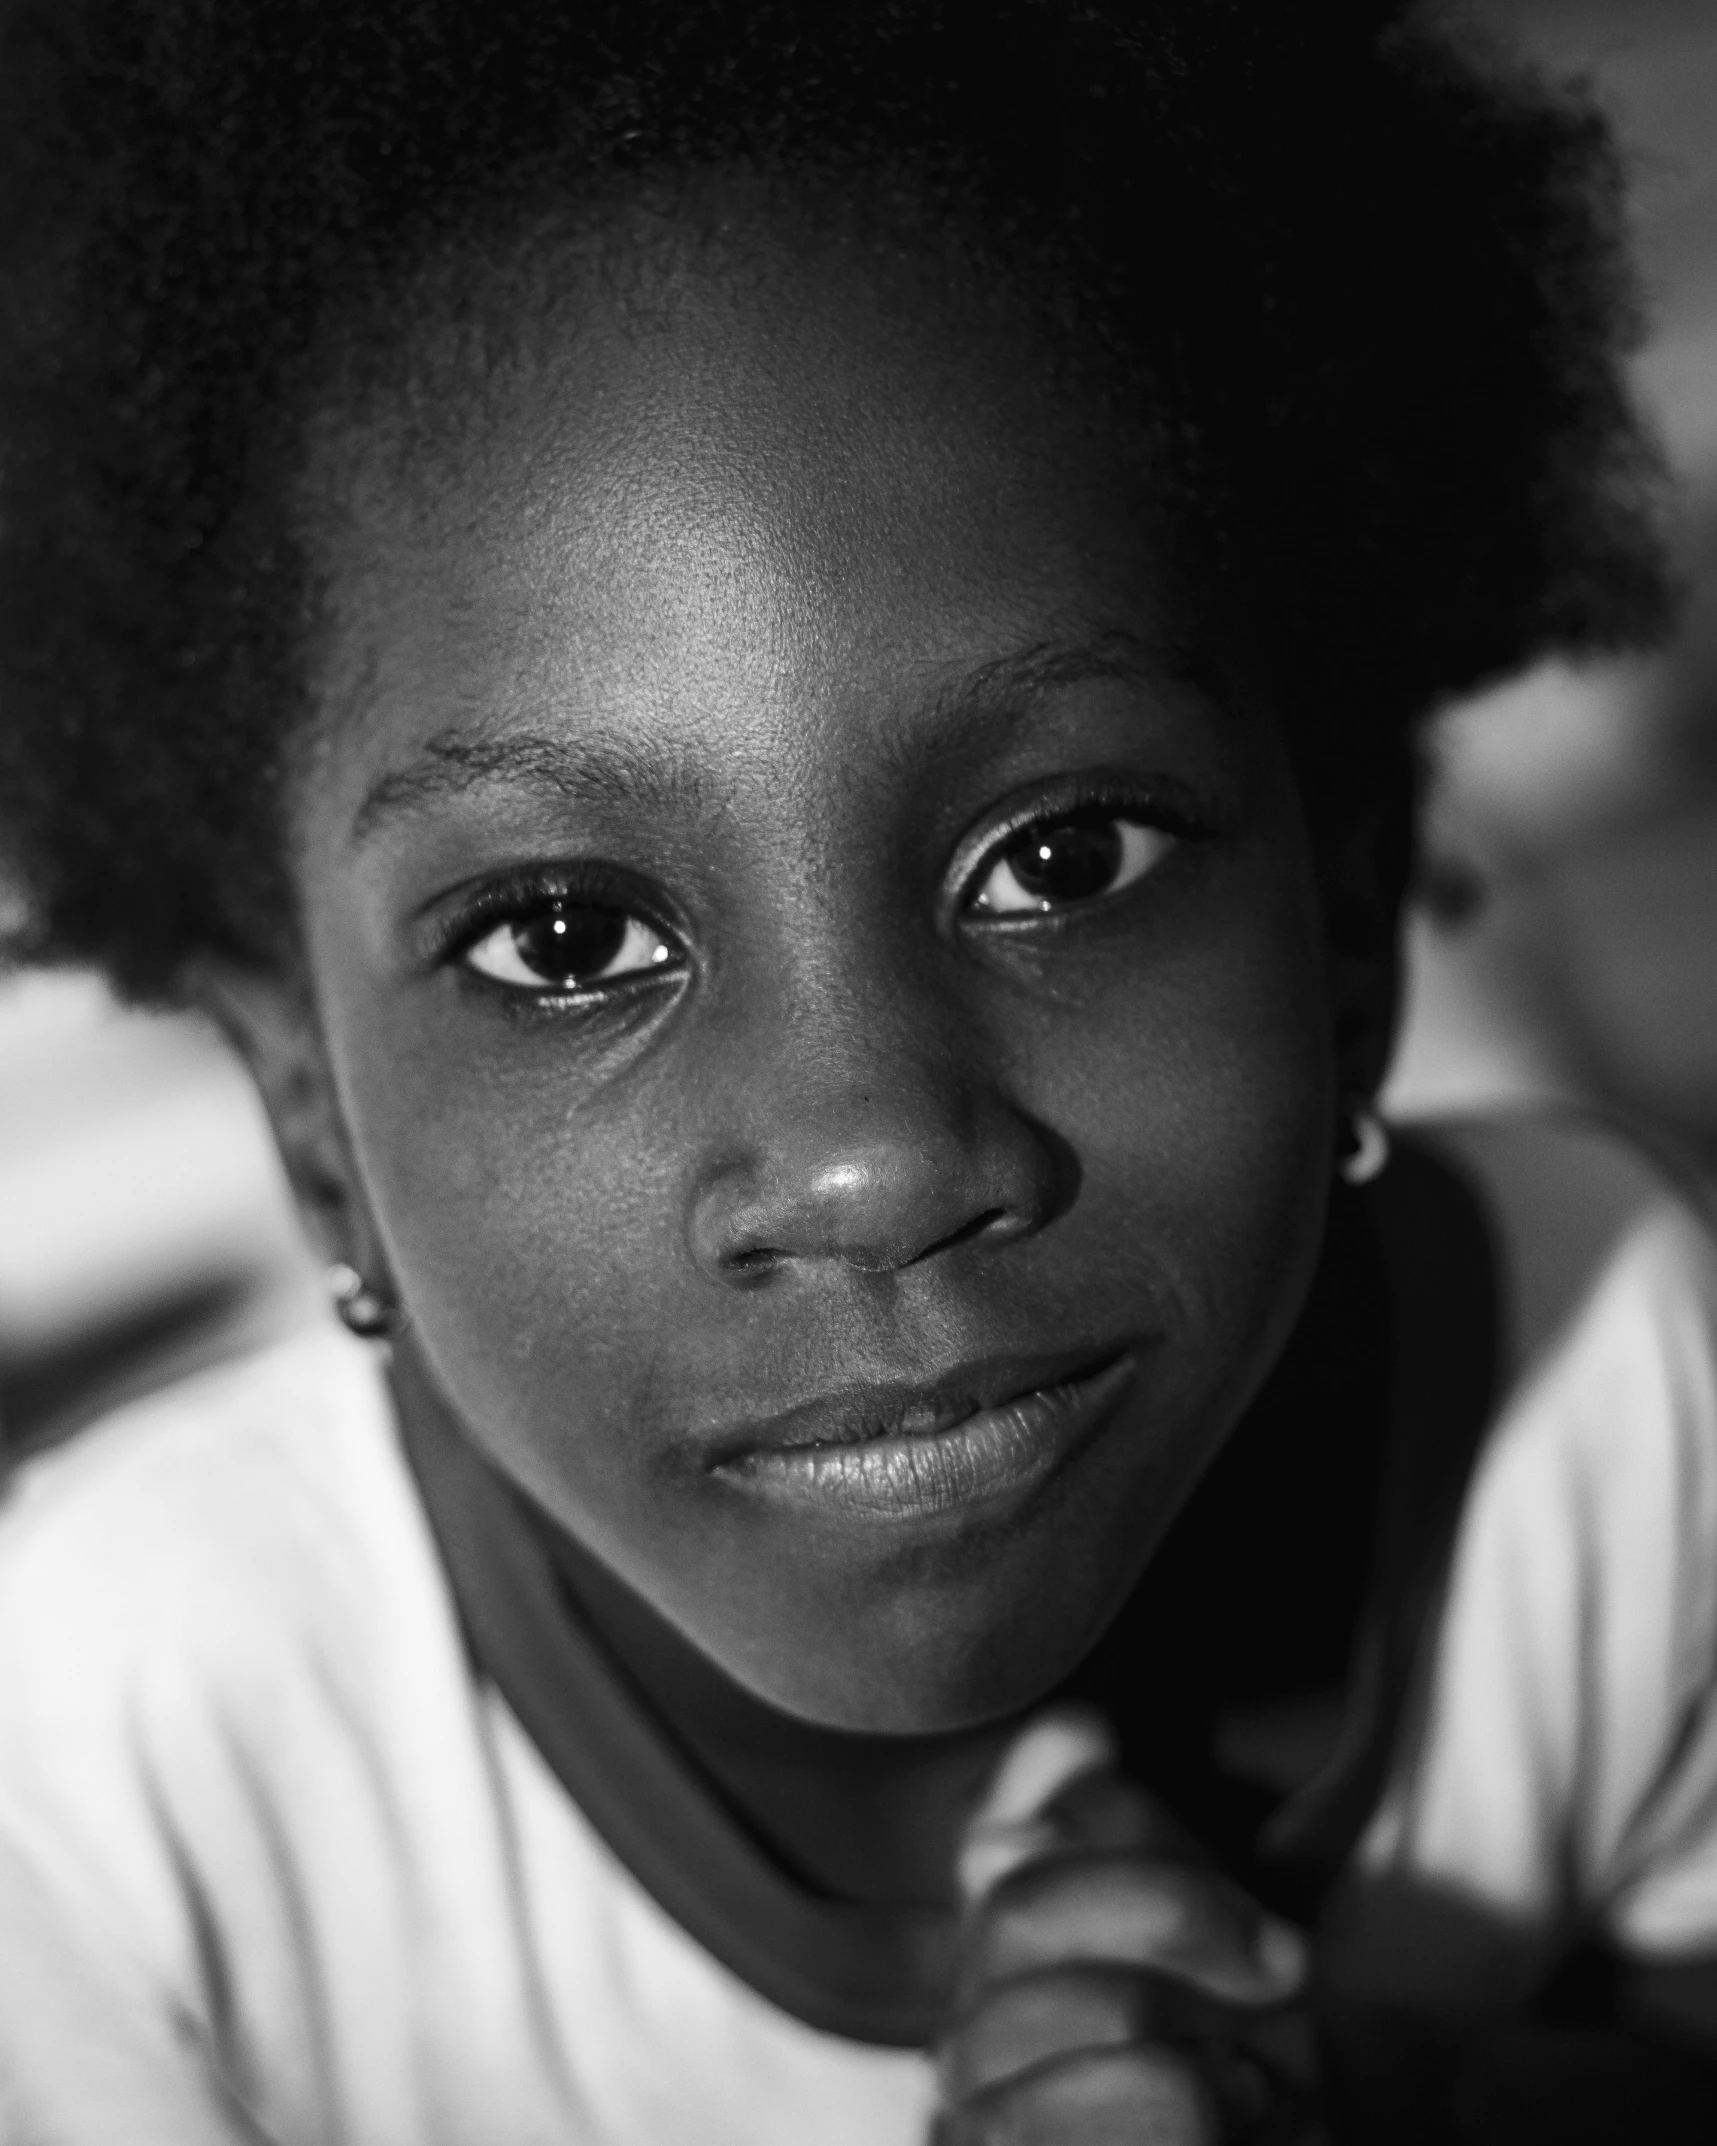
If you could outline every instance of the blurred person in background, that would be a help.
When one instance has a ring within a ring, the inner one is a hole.
[[[1615,371],[1630,321],[1604,130],[1589,112],[1390,8],[1004,9],[978,38],[941,9],[592,11],[559,25],[449,3],[413,10],[9,9],[8,774],[23,944],[99,963],[135,997],[200,1000],[242,1045],[344,1319],[109,1413],[18,1473],[0,1548],[0,2118],[17,2137],[902,2141],[1706,2138],[1717,2110],[1717,1273],[1699,1218],[1634,1147],[1576,1120],[1469,1118],[1390,1145],[1372,1102],[1389,1051],[1413,726],[1436,703],[1554,649],[1589,654],[1659,625],[1649,471]],[[1483,915],[1474,863],[1440,835],[1428,881],[1448,920]],[[241,1337],[192,1288],[176,1346],[230,1352]]]
[[[1548,662],[1447,713],[1431,738],[1423,897],[1412,929],[1413,985],[1388,1100],[1404,1113],[1560,1100],[1599,1106],[1700,1176],[1717,1160],[1717,54],[1717,11],[1695,0],[1486,0],[1485,23],[1521,39],[1544,65],[1591,78],[1615,121],[1629,160],[1631,234],[1646,286],[1651,335],[1632,372],[1677,475],[1673,546],[1684,595],[1680,627],[1663,650],[1612,662]]]

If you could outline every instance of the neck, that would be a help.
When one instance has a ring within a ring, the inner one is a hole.
[[[832,1899],[877,1906],[949,1906],[955,1898],[953,1873],[958,1834],[1016,1723],[1009,1721],[940,1735],[886,1736],[829,1729],[785,1713],[747,1691],[539,1509],[522,1500],[526,1521],[547,1545],[564,1591],[644,1702],[745,1825],[780,1864],[812,1890]]]
[[[807,1722],[771,1706],[735,1681],[510,1480],[457,1421],[408,1335],[393,1349],[390,1376],[406,1448],[421,1484],[444,1483],[435,1505],[460,1509],[474,1497],[493,1518],[454,1558],[464,1608],[494,1589],[486,1565],[502,1556],[511,1530],[528,1537],[547,1581],[541,1626],[514,1631],[512,1669],[551,1694],[558,1675],[552,1626],[556,1593],[569,1621],[604,1656],[615,1679],[769,1861],[805,1891],[832,1902],[879,1909],[947,1909],[956,1903],[954,1868],[959,1832],[1015,1725],[1011,1720],[945,1735],[900,1737],[842,1732]]]

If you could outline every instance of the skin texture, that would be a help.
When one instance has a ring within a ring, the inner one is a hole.
[[[877,1731],[945,1730],[1028,1706],[1093,1642],[1282,1344],[1315,1259],[1342,1071],[1311,858],[1286,753],[1263,710],[1183,675],[1142,508],[1120,492],[1101,442],[1038,389],[1030,350],[895,291],[843,254],[759,249],[742,278],[691,248],[659,276],[647,318],[611,291],[587,290],[574,329],[522,335],[463,423],[408,455],[353,431],[321,457],[330,602],[318,737],[298,789],[298,840],[307,982],[229,981],[225,1001],[263,1082],[289,1162],[335,1250],[405,1309],[416,1358],[488,1455],[744,1686],[809,1720]],[[1122,1400],[1060,1466],[1017,1490],[883,1519],[766,1492],[718,1461],[758,1418],[871,1383],[924,1382],[1012,1350],[1134,1361]],[[507,887],[571,872],[650,920],[671,958],[619,989],[543,998],[474,973],[466,946],[542,899]],[[1173,835],[1132,886],[1047,917],[986,918],[970,905],[1010,830],[1097,798]]]

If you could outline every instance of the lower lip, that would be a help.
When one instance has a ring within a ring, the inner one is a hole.
[[[1105,1423],[1131,1384],[1137,1365],[1129,1354],[1083,1378],[1033,1392],[972,1415],[936,1434],[888,1436],[854,1443],[753,1450],[721,1464],[718,1473],[773,1501],[862,1519],[893,1520],[933,1517],[1038,1486]]]

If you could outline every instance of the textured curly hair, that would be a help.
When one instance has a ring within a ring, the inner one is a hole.
[[[878,202],[914,198],[921,230],[957,226],[1039,292],[1045,316],[1102,336],[1121,392],[1152,412],[1183,580],[1203,633],[1243,635],[1275,696],[1312,792],[1364,786],[1433,703],[1550,648],[1611,646],[1655,631],[1665,603],[1653,533],[1654,460],[1630,416],[1619,365],[1637,329],[1622,245],[1618,167],[1601,117],[1497,54],[1426,25],[1406,0],[998,0],[978,18],[944,0],[15,0],[0,21],[0,852],[24,891],[29,956],[97,962],[128,995],[167,998],[199,954],[274,961],[291,947],[288,750],[305,719],[310,575],[291,480],[309,422],[361,320],[411,320],[412,270],[467,235],[669,177],[741,165]]]

